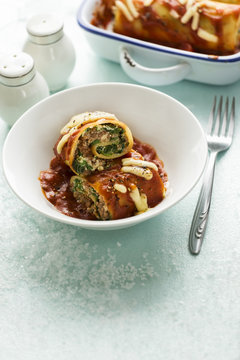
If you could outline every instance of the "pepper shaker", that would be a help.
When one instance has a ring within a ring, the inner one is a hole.
[[[48,86],[44,78],[35,70],[34,61],[30,55],[22,52],[2,55],[0,58],[0,115],[11,127],[17,119],[29,108],[36,103],[49,95],[49,91]]]
[[[53,92],[64,88],[75,64],[75,50],[69,38],[64,33],[63,29],[64,25],[62,20],[57,16],[50,14],[40,14],[34,16],[28,21],[27,26],[28,38],[24,45],[23,50],[28,53],[34,58],[37,70],[43,75],[47,82],[50,90]]]

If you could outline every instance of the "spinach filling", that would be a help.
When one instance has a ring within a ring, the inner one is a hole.
[[[88,170],[92,171],[93,169],[91,165],[81,156],[77,156],[74,160],[72,165],[74,170],[77,172],[75,173],[81,174],[85,171]]]
[[[121,127],[119,127],[114,124],[104,124],[102,127],[103,129],[111,134],[116,134],[121,135],[125,132],[124,131]]]
[[[99,202],[99,195],[95,190],[95,189],[91,187],[90,190],[90,194],[89,194],[92,200],[96,203],[98,200]]]
[[[104,124],[102,127],[103,129],[111,134],[111,140],[112,144],[104,145],[100,145],[96,147],[96,152],[105,156],[110,156],[114,154],[120,154],[124,149],[127,144],[126,138],[125,138],[124,134],[124,130],[120,127],[118,127],[113,124]],[[96,145],[100,142],[95,142]]]
[[[76,176],[74,179],[74,182],[72,187],[72,191],[87,195],[94,203],[99,202],[99,195],[93,187],[89,187],[88,190],[90,191],[86,191],[86,189],[84,186],[83,182],[84,180],[79,177]]]
[[[125,141],[121,143],[120,142],[118,143],[109,144],[105,146],[97,146],[96,150],[97,152],[98,153],[106,156],[110,156],[114,154],[119,154],[124,150],[126,142]]]
[[[74,181],[74,183],[72,191],[75,192],[84,193],[84,189],[83,187],[82,180],[78,178],[75,178]]]
[[[96,145],[96,144],[100,143],[100,140],[98,139],[96,139],[92,142],[91,142],[90,146]]]
[[[88,208],[88,212],[89,211],[95,215],[99,220],[103,220],[105,218],[103,218],[100,210],[101,208],[101,203],[100,196],[95,189],[91,186],[85,183],[85,179],[77,176],[74,176],[71,187],[71,190],[76,198],[80,201],[86,197],[90,200],[91,204]],[[109,211],[107,211],[107,218],[104,220],[109,220],[111,219],[111,215]],[[80,197],[76,194],[81,194]],[[82,194],[83,198],[81,196]]]
[[[87,196],[92,202],[92,212],[96,214],[97,218],[101,219],[101,217],[98,206],[99,206],[99,195],[95,190],[94,188],[90,187],[87,189],[90,191],[86,191],[85,187],[83,185],[83,180],[79,177],[75,177],[74,180],[72,188],[72,192],[75,193],[79,193]]]

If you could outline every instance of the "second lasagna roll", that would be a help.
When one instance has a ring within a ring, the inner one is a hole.
[[[133,138],[130,130],[125,124],[121,122],[112,114],[101,112],[90,112],[74,116],[66,126],[62,129],[60,138],[55,147],[55,153],[63,159],[66,164],[70,167],[75,174],[85,176],[90,174],[95,171],[100,171],[111,168],[114,164],[114,159],[121,157],[130,151],[133,145]]]
[[[206,0],[101,0],[100,5],[96,9],[94,16],[92,20],[92,24],[100,27],[108,28],[110,16],[109,15],[112,11],[112,31],[128,36],[155,43],[185,50],[201,52],[206,54],[223,55],[233,54],[239,50],[239,35],[240,9],[239,0],[220,0],[219,2]]]
[[[129,217],[139,213],[147,211],[150,208],[155,206],[162,201],[165,196],[165,185],[163,179],[160,175],[157,167],[154,163],[142,160],[141,154],[136,160],[131,157],[122,159],[114,169],[103,171],[85,177],[77,176],[72,176],[70,183],[70,188],[76,200],[85,206],[88,212],[93,214],[98,220],[114,220]],[[139,155],[135,153],[134,156]]]

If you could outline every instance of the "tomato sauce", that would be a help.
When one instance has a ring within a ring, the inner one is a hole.
[[[42,190],[47,200],[60,212],[68,216],[83,219],[92,220],[96,220],[95,216],[87,211],[86,208],[75,199],[71,190],[70,189],[70,180],[73,175],[75,175],[59,156],[56,156],[51,160],[49,169],[46,171],[41,171],[39,178]],[[158,159],[156,152],[150,145],[143,143],[136,139],[134,139],[134,144],[133,149],[140,153],[143,156],[144,160],[154,162],[158,168],[158,172],[164,184],[167,180],[167,175],[164,169],[162,161]],[[138,177],[136,185],[140,185],[144,190],[148,197],[148,201],[149,207],[153,207],[162,200],[160,200],[159,188],[155,189],[152,185],[156,182],[156,186],[159,186],[155,174],[150,187],[150,183],[139,177]],[[120,161],[116,168],[119,169],[119,173],[115,176],[121,177],[120,168]],[[93,179],[101,176],[100,173],[88,177]],[[116,217],[118,218],[125,217],[120,214]],[[113,208],[118,209],[117,202]],[[133,175],[129,175],[129,179],[133,179]],[[101,190],[104,191],[104,185]],[[111,174],[111,169],[108,173]],[[131,207],[134,207],[133,202]]]
[[[129,21],[121,11],[116,18],[112,10],[112,1],[107,0],[103,0],[97,4],[91,22],[92,25],[102,28],[107,29],[110,23],[112,23],[113,31],[120,34],[152,43],[182,50],[218,56],[223,55],[230,55],[239,52],[239,44],[237,31],[240,8],[238,4],[228,4],[228,10],[221,7],[202,6],[197,13],[202,15],[196,30],[192,28],[192,21],[183,24],[180,20],[188,10],[186,4],[182,4],[178,1],[174,0],[162,0],[150,6],[138,6],[138,1],[134,2],[139,13],[138,18],[133,21]],[[211,34],[213,33],[217,38],[217,42],[211,42],[206,39],[199,36],[197,30],[202,27],[202,23],[205,30]],[[177,18],[172,17],[171,11],[176,12]]]

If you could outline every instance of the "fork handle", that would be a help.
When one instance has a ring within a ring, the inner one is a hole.
[[[213,183],[214,177],[215,167],[217,152],[211,152],[206,167],[204,175],[202,187],[200,193],[198,200],[193,218],[189,236],[189,248],[190,252],[194,255],[198,255],[200,252],[205,232],[210,208],[212,193]]]

